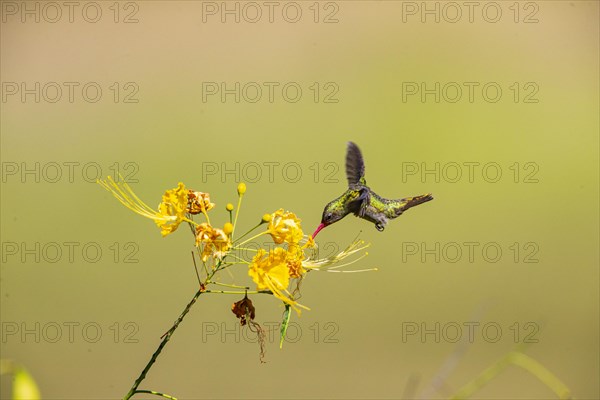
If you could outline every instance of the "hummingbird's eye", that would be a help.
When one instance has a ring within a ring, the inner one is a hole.
[[[332,216],[332,213],[327,213],[326,216],[325,215],[327,221],[331,220]]]

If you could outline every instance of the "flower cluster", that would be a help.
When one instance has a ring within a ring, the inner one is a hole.
[[[264,293],[272,295],[299,313],[307,307],[298,303],[299,291],[299,284],[306,274],[312,270],[325,270],[339,272],[338,268],[349,264],[339,264],[345,258],[364,249],[368,246],[361,241],[355,241],[343,252],[325,259],[317,259],[313,256],[316,245],[312,237],[304,234],[301,225],[301,221],[294,213],[281,209],[269,214],[265,214],[257,225],[238,238],[234,237],[242,199],[247,189],[244,183],[238,184],[238,203],[237,208],[230,203],[225,206],[230,220],[220,227],[211,224],[208,212],[216,207],[207,193],[189,189],[182,183],[164,193],[156,211],[142,201],[122,179],[117,182],[112,178],[97,182],[110,192],[125,206],[138,214],[153,220],[160,229],[162,235],[166,236],[176,231],[180,224],[185,222],[190,225],[195,237],[195,245],[204,268],[202,272],[204,280],[199,278],[201,287],[208,293],[210,284],[232,287],[245,290],[230,293]],[[215,273],[239,264],[246,264],[248,275],[256,286],[256,291],[249,291],[249,287],[227,284],[218,281]],[[256,250],[244,248],[244,244],[263,235],[270,235],[274,243],[273,248]],[[256,252],[250,261],[241,259],[237,250],[250,250]],[[205,222],[195,222],[193,217],[200,214],[204,216]],[[253,236],[242,240],[262,225],[263,229]],[[254,309],[248,317],[254,319]]]

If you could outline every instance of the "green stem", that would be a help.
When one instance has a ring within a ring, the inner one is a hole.
[[[225,263],[228,264],[249,264],[251,263],[247,261],[242,258],[237,256],[233,254],[229,254],[226,256],[233,257],[237,260],[236,261],[235,263]]]
[[[233,240],[234,235],[238,217],[241,205],[243,194],[239,194],[238,196],[238,200],[237,207],[235,210],[235,215],[233,225],[233,229],[231,235],[231,239]]]
[[[210,222],[210,220],[208,214],[204,208],[203,206],[202,208],[202,212],[206,218],[208,224],[211,225]]]
[[[148,390],[138,390],[133,394],[138,393],[146,393],[155,395],[159,396],[172,400],[177,400],[176,398],[166,394],[154,391]]]
[[[233,291],[213,290],[206,290],[205,293],[209,293],[228,294],[272,294],[272,292],[268,290],[258,291]]]
[[[240,289],[244,289],[249,290],[249,287],[245,286],[236,285],[232,284],[227,284],[218,282],[214,282],[210,281],[206,283],[208,284],[206,285],[211,284],[227,287]]]
[[[263,235],[268,233],[268,231],[264,231],[262,232],[261,232],[256,235],[251,237],[252,238],[247,239],[241,243],[237,244],[237,246],[241,246]]]
[[[174,324],[164,336],[159,346],[143,370],[140,375],[135,381],[131,389],[124,398],[124,400],[130,399],[134,394],[143,392],[137,389],[143,380],[145,379],[148,372],[166,345],[169,341],[172,335],[196,301],[203,292],[200,288],[196,293],[192,299],[187,305]],[[144,393],[149,393],[149,391],[144,391]]]
[[[234,241],[234,243],[240,240],[246,236],[251,232],[263,224],[264,222],[261,221],[261,222],[256,225]]]

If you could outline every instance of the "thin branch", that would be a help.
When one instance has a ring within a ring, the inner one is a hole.
[[[130,390],[124,398],[124,400],[129,400],[137,391],[139,393],[138,388],[142,381],[145,379],[148,372],[162,351],[162,350],[168,342],[175,331],[186,315],[197,300],[199,296],[204,292],[200,288],[196,293],[192,299],[187,305],[174,324],[164,336],[159,346],[143,370],[140,375],[136,380]]]
[[[146,393],[159,396],[168,399],[173,400],[177,400],[175,397],[162,393],[154,391],[148,390],[138,390],[133,394],[140,393]]]
[[[200,278],[197,266],[195,259],[194,251],[191,251],[191,253],[193,261],[194,267],[198,281],[200,287],[202,287],[202,283]]]

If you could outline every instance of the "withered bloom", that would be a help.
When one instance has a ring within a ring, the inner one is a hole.
[[[250,331],[257,334],[257,339],[260,349],[260,362],[264,364],[265,350],[265,339],[266,335],[262,327],[254,321],[255,315],[255,308],[253,305],[251,300],[246,295],[243,299],[232,304],[232,311],[240,321],[241,326],[247,325]]]
[[[199,213],[206,212],[214,207],[215,204],[210,202],[210,197],[208,193],[198,192],[199,191],[188,190],[188,197],[187,212],[194,215]]]
[[[209,223],[202,223],[196,227],[196,246],[204,245],[201,257],[203,262],[206,262],[211,255],[218,259],[222,259],[230,249],[232,245],[230,238],[222,229],[214,228]]]
[[[233,303],[232,307],[232,311],[240,321],[240,324],[243,326],[247,324],[248,320],[254,320],[255,316],[255,308],[253,305],[251,300],[246,296],[243,299],[237,302]]]

